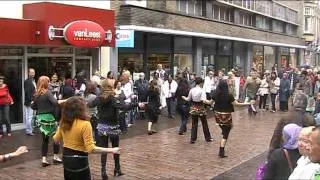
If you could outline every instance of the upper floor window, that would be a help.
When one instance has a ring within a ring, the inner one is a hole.
[[[287,20],[291,22],[297,23],[297,22],[298,16],[297,18],[298,14],[296,11],[295,11],[287,8],[286,11],[286,20]]]
[[[255,10],[259,12],[264,14],[271,15],[272,4],[271,1],[265,0],[258,0],[256,1],[255,2]]]
[[[305,15],[312,15],[313,13],[312,12],[312,8],[310,7],[305,7]]]
[[[179,12],[190,15],[202,16],[202,3],[204,3],[200,0],[177,0],[177,8]]]
[[[296,35],[297,33],[297,26],[287,23],[286,26],[286,33],[290,35]]]
[[[285,29],[283,28],[285,28],[285,24],[281,21],[275,20],[273,20],[273,25],[272,23],[273,31],[276,32],[284,33]]]
[[[308,33],[312,32],[312,21],[311,17],[305,17],[305,30],[304,28],[305,32],[310,32]]]
[[[286,8],[285,7],[280,5],[276,3],[273,3],[273,16],[281,19],[285,19],[285,12]]]
[[[263,16],[257,15],[256,18],[256,27],[262,29],[270,30],[271,28],[271,19]]]
[[[233,9],[228,7],[216,5],[217,4],[213,4],[212,9],[212,15],[213,19],[224,21],[233,22],[234,20],[234,16]]]
[[[244,13],[246,12],[239,11],[239,24],[245,25],[248,26],[253,26],[253,16],[252,14]]]

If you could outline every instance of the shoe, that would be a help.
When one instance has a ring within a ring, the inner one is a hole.
[[[148,131],[148,135],[152,135],[153,134],[152,131]]]
[[[209,142],[212,142],[213,140],[213,138],[208,139],[205,141]]]
[[[275,110],[271,110],[270,112],[275,113],[276,111]]]
[[[224,158],[228,156],[225,155],[225,152],[224,147],[220,147],[219,150],[219,156],[220,158]]]
[[[7,136],[10,137],[13,135],[10,133],[8,133]]]
[[[154,134],[158,132],[155,130],[150,131]]]
[[[0,135],[0,140],[3,136],[4,135]]]
[[[53,164],[56,165],[62,164],[64,162],[60,159],[53,159]]]
[[[190,141],[190,144],[195,144],[195,141]]]
[[[106,172],[102,172],[101,174],[102,180],[108,180],[108,177]]]
[[[114,176],[121,176],[125,174],[120,171],[122,170],[114,170]]]
[[[27,136],[35,136],[35,134],[33,133],[26,133]]]
[[[170,115],[169,118],[171,119],[175,119],[175,116]]]
[[[181,135],[184,135],[184,132],[180,132],[177,134]]]
[[[52,165],[48,162],[42,162],[42,167],[46,167]]]
[[[134,125],[132,124],[128,124],[127,127],[129,128]]]

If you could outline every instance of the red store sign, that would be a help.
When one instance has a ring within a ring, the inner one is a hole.
[[[105,41],[107,41],[111,42],[112,38],[112,34],[111,30],[105,31],[102,26],[94,22],[86,20],[81,20],[77,21],[74,21],[68,24],[63,28],[55,28],[51,26],[49,28],[49,39],[52,40],[56,37],[61,38],[63,38],[70,44],[77,47],[89,48],[93,48],[98,47],[103,45]],[[63,36],[56,36],[55,34],[55,30],[59,30],[63,31]]]

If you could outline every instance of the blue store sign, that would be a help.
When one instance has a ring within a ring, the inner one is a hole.
[[[125,48],[134,48],[134,30],[116,30],[116,47]]]

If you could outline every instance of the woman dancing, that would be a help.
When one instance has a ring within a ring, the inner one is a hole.
[[[119,120],[117,117],[118,110],[125,110],[130,109],[137,106],[137,103],[132,103],[128,104],[124,103],[125,96],[120,94],[116,94],[113,87],[107,80],[103,80],[101,83],[102,90],[100,96],[97,97],[93,102],[88,104],[90,108],[91,107],[97,106],[97,110],[98,122],[97,129],[98,135],[97,142],[99,146],[104,147],[108,147],[109,139],[111,142],[113,147],[119,147],[119,134],[121,133]],[[101,175],[103,180],[109,179],[106,172],[106,167],[107,155],[102,153],[101,158]],[[120,168],[120,154],[114,154],[114,164],[115,162],[114,176],[119,176],[123,175]]]
[[[152,80],[149,84],[147,95],[148,100],[146,109],[148,116],[148,135],[153,135],[151,134],[157,133],[155,124],[157,123],[159,116],[160,112],[161,114],[160,106],[161,108],[160,97],[160,88],[158,84],[157,80]]]
[[[97,153],[101,154],[110,153],[119,154],[119,148],[104,148],[95,146],[92,133],[92,129],[88,110],[87,105],[83,98],[79,97],[72,97],[68,99],[63,108],[62,114],[62,118],[57,132],[53,137],[56,143],[59,143],[62,139],[64,143],[63,154],[64,178],[66,180],[91,180],[90,170],[88,160],[88,153]]]
[[[243,106],[247,106],[255,103],[252,101],[249,103],[240,103],[234,99],[234,96],[229,92],[228,85],[226,80],[221,80],[218,85],[216,91],[213,96],[213,101],[215,102],[214,107],[214,112],[216,121],[220,128],[221,128],[223,137],[221,141],[220,142],[219,155],[220,159],[228,156],[225,156],[225,146],[230,132],[232,127],[232,117],[231,113],[234,112],[234,105]]]
[[[55,110],[58,105],[66,101],[67,100],[57,100],[53,95],[50,90],[48,90],[50,80],[49,77],[45,76],[41,76],[38,81],[37,83],[37,87],[36,96],[32,105],[31,106],[35,111],[36,109],[36,116],[38,121],[40,125],[40,129],[43,138],[41,152],[42,150],[42,167],[45,167],[50,165],[50,164],[47,160],[48,146],[50,137],[53,136],[57,128],[57,124],[55,116]],[[54,164],[58,164],[62,163],[62,161],[59,157],[58,155],[60,147],[58,143],[54,143],[53,148],[54,157],[53,158],[53,162]]]
[[[205,92],[203,89],[204,80],[202,78],[198,77],[195,79],[196,87],[192,88],[189,93],[188,97],[182,96],[182,98],[186,101],[191,101],[190,116],[191,114],[192,122],[191,139],[189,143],[194,144],[197,138],[198,121],[200,117],[200,119],[203,127],[203,131],[206,141],[209,142],[213,141],[208,126],[206,115],[206,111],[205,104],[210,105],[212,104],[212,100],[207,100]]]

